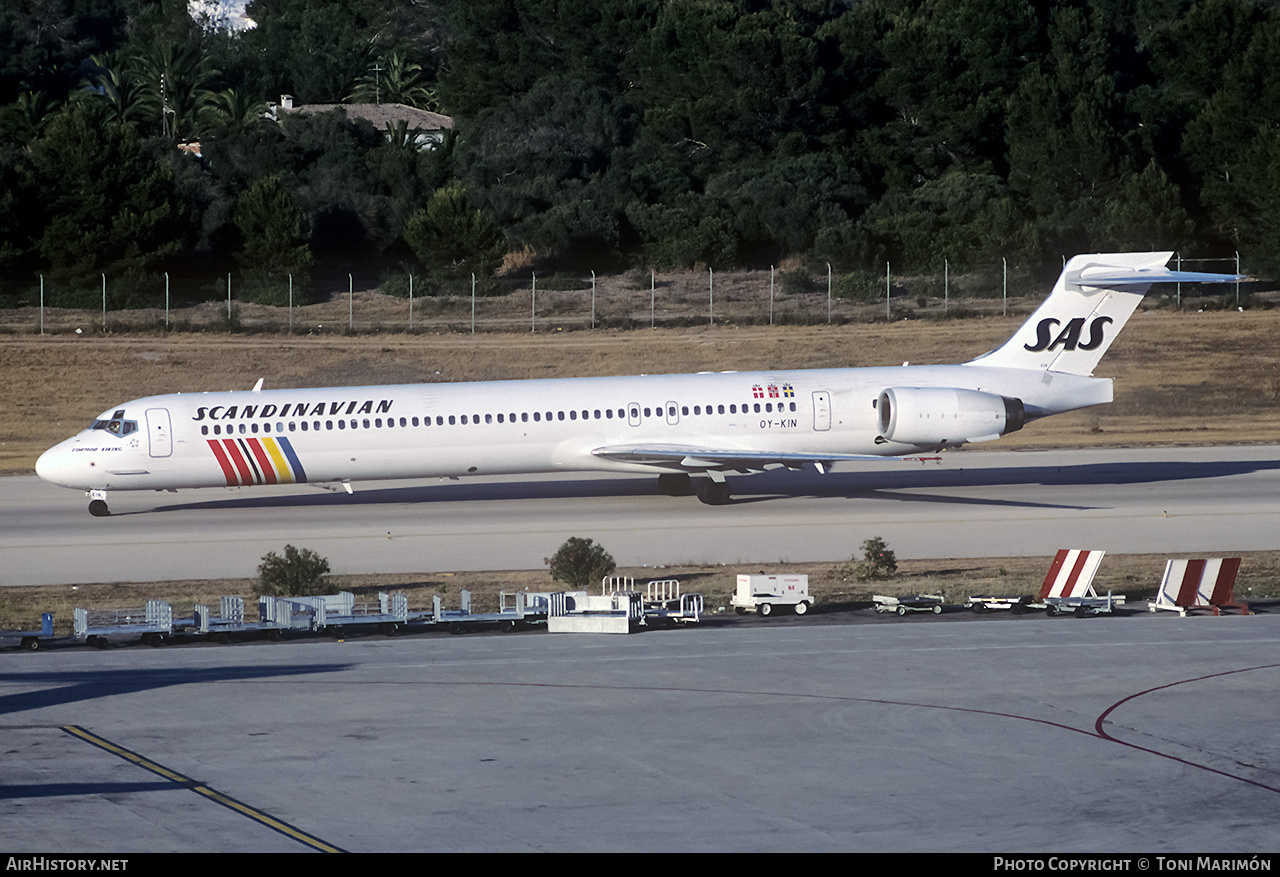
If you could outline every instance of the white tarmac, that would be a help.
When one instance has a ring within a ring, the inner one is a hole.
[[[1280,528],[1280,446],[1022,452],[972,451],[944,454],[940,463],[885,462],[853,465],[828,475],[776,473],[730,478],[736,501],[728,507],[705,507],[693,497],[658,496],[655,478],[587,475],[356,484],[354,496],[302,486],[111,494],[109,518],[92,518],[82,494],[26,477],[1,478],[0,586],[254,576],[263,555],[289,544],[313,549],[328,558],[335,573],[535,569],[569,536],[593,537],[623,566],[705,563],[769,563],[849,559],[867,537],[880,536],[903,558],[1050,556],[1060,547],[1099,548],[1111,553],[1214,552],[1275,549]]]

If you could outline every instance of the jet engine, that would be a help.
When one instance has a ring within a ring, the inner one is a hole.
[[[911,387],[886,389],[878,396],[877,409],[880,435],[883,439],[907,444],[933,446],[990,440],[1022,428],[1026,419],[1022,400],[974,390],[951,388],[928,388]]]

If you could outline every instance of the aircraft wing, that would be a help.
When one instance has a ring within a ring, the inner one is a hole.
[[[756,472],[778,467],[797,469],[808,463],[814,463],[821,472],[835,462],[846,461],[884,461],[898,458],[874,455],[834,454],[827,452],[791,452],[714,448],[667,444],[650,444],[646,445],[608,446],[594,449],[591,453],[595,456],[615,461],[649,465],[667,470],[678,469],[686,471],[721,471]]]

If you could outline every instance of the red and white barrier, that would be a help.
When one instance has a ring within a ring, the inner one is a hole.
[[[1247,604],[1234,602],[1234,586],[1241,561],[1240,557],[1224,558],[1168,560],[1166,565],[1157,599],[1149,604],[1149,610],[1165,609],[1178,612],[1185,616],[1188,610],[1200,608],[1212,610],[1218,616],[1224,608],[1239,608],[1242,614],[1249,614]]]

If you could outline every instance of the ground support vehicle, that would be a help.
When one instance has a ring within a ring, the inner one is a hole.
[[[943,595],[921,595],[897,597],[893,596],[873,595],[874,608],[877,613],[894,612],[900,616],[904,616],[909,612],[930,612],[934,614],[940,614],[942,610]]]
[[[730,602],[739,615],[753,610],[762,616],[772,615],[777,609],[789,608],[797,615],[804,615],[813,603],[808,591],[808,575],[753,575],[739,574],[737,578],[736,590]]]
[[[681,585],[678,579],[649,580],[641,590],[637,588],[632,577],[609,576],[602,579],[602,595],[637,592],[641,594],[642,614],[641,625],[674,627],[680,624],[699,623],[704,607],[703,595],[696,593],[681,593]]]
[[[35,651],[39,649],[42,641],[54,638],[53,625],[53,613],[43,613],[41,617],[41,631],[0,631],[0,644],[7,640],[19,640],[21,648],[28,651]]]
[[[88,645],[104,649],[109,645],[111,637],[126,636],[137,636],[145,645],[160,646],[174,631],[172,607],[167,602],[149,599],[144,607],[106,610],[88,610],[76,607],[73,612],[73,634]]]
[[[1115,607],[1125,605],[1126,599],[1124,595],[1115,595],[1109,590],[1105,596],[1089,595],[1074,597],[1052,597],[1044,599],[1046,615],[1052,616],[1070,613],[1077,617],[1105,614],[1112,615]]]

